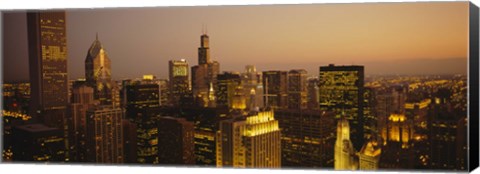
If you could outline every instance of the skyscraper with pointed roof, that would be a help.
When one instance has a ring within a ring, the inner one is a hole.
[[[97,33],[95,41],[93,42],[88,51],[85,61],[85,74],[87,85],[91,86],[94,90],[94,99],[99,101],[103,105],[112,105],[112,91],[111,68],[111,63],[106,51],[101,43],[98,38],[98,33]]]

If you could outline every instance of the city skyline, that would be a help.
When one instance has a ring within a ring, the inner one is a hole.
[[[207,26],[210,37],[212,59],[221,62],[220,72],[233,70],[241,72],[248,61],[254,63],[259,71],[273,70],[306,69],[309,75],[316,75],[318,66],[325,66],[331,63],[347,65],[365,65],[365,74],[466,74],[468,25],[466,7],[458,3],[415,3],[347,4],[285,5],[261,6],[189,7],[148,8],[144,9],[132,8],[81,10],[67,10],[67,34],[69,79],[84,78],[83,62],[89,47],[94,40],[96,32],[112,62],[112,78],[117,80],[125,78],[139,77],[143,74],[153,74],[160,78],[168,78],[168,60],[186,59],[190,66],[196,65],[197,51],[199,43],[198,35],[202,33],[202,24]],[[11,26],[4,29],[5,42],[4,65],[14,65],[4,67],[4,81],[28,81],[26,30],[25,16],[24,12],[11,12],[4,15],[4,25]],[[402,38],[396,36],[399,32],[406,36]],[[252,15],[263,17],[255,20]],[[285,10],[294,15],[284,14]],[[348,29],[355,26],[356,30]],[[417,18],[411,18],[415,13]],[[408,14],[404,10],[410,10]],[[147,21],[159,21],[154,23]]]

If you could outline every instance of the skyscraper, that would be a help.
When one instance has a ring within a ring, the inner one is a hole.
[[[274,119],[274,114],[272,110],[265,110],[255,113],[251,113],[247,115],[237,115],[230,119],[220,122],[220,129],[217,133],[217,167],[258,168],[277,168],[281,167],[281,149],[280,130],[278,125],[278,121]]]
[[[318,77],[309,77],[311,78],[307,78],[307,108],[312,109],[318,109],[319,107],[319,81]]]
[[[285,71],[264,71],[262,74],[263,78],[264,92],[265,97],[264,102],[266,107],[271,107],[275,109],[278,108],[286,108],[287,106],[287,72]]]
[[[207,107],[209,102],[208,92],[211,84],[217,84],[217,75],[219,74],[220,66],[217,61],[211,61],[210,56],[209,40],[209,36],[205,33],[201,35],[201,40],[200,46],[198,49],[198,65],[192,67],[192,90],[194,97],[202,106]],[[216,91],[216,87],[213,85],[214,91]]]
[[[364,123],[363,112],[364,106],[364,101],[363,97],[364,93],[364,66],[336,66],[332,64],[328,66],[321,66],[319,77],[320,82],[319,86],[320,98],[320,109],[324,110],[328,110],[336,112],[335,118],[340,118],[343,111],[344,112],[347,120],[349,120],[351,128],[351,140],[356,150],[359,149],[364,145],[364,131],[363,127]]]
[[[283,109],[281,110],[275,110],[275,117],[278,122],[281,129],[282,151],[282,167],[296,167],[301,168],[308,167],[315,168],[320,167],[329,168],[333,168],[335,135],[335,121],[333,117],[333,112],[326,112],[317,110],[307,109],[298,110],[296,109]]]
[[[98,39],[98,33],[95,40],[90,47],[87,53],[85,61],[85,75],[87,84],[93,88],[94,88],[94,96],[95,100],[99,100],[101,105],[113,105],[113,95],[112,90],[113,86],[111,78],[111,63],[106,51],[103,46]]]
[[[353,146],[351,141],[350,140],[350,129],[349,122],[346,118],[342,118],[338,120],[337,127],[337,134],[334,151],[335,155],[334,156],[334,169],[337,170],[356,170],[358,167],[358,160],[356,156],[356,151]]]
[[[288,96],[288,108],[291,109],[305,109],[307,106],[307,71],[302,69],[298,69],[300,70],[290,70],[288,73],[288,86],[287,90]]]
[[[183,118],[161,117],[158,123],[158,150],[159,164],[180,165],[191,165],[195,164],[194,147],[194,123],[187,121]]]
[[[137,163],[154,164],[158,163],[157,151],[158,133],[157,123],[159,116],[158,107],[159,109],[159,85],[151,80],[145,79],[140,81],[133,81],[125,85],[126,91],[126,118],[130,120],[131,122],[136,124],[137,130]]]
[[[247,108],[253,111],[256,107],[260,108],[264,107],[264,97],[263,92],[264,94],[262,79],[262,73],[257,71],[254,65],[246,65],[245,68],[245,72],[241,74],[242,83],[243,89],[244,90],[243,94],[251,96],[246,97]]]
[[[87,121],[86,119],[87,127],[86,141],[87,155],[87,161],[95,163],[118,164],[124,162],[123,152],[124,154],[122,119],[123,111],[119,108],[114,108],[113,106],[103,105],[91,109],[87,111]]]
[[[379,166],[381,151],[380,145],[375,141],[368,141],[362,148],[359,153],[359,169],[362,170],[377,170]]]
[[[180,59],[182,60],[170,60],[169,63],[169,83],[170,95],[169,100],[172,105],[177,106],[180,104],[180,99],[186,97],[187,94],[190,89],[189,76],[189,68],[188,64],[185,59]]]
[[[66,109],[68,101],[68,84],[67,61],[67,54],[66,13],[61,11],[50,12],[31,12],[27,13],[28,42],[29,52],[29,66],[31,90],[30,115],[38,121],[42,122],[46,125],[64,129]]]
[[[235,90],[241,85],[241,80],[240,75],[239,73],[229,72],[225,72],[223,73],[218,75],[217,77],[216,92],[215,90],[216,100],[216,106],[219,107],[232,108],[233,104],[233,98],[235,94]]]

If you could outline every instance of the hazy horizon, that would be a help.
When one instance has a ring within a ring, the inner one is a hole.
[[[114,79],[137,78],[144,74],[152,74],[160,78],[168,78],[168,59],[186,59],[191,67],[197,64],[197,48],[199,47],[203,24],[207,25],[212,59],[219,62],[221,71],[243,71],[245,65],[251,64],[256,66],[258,71],[275,70],[306,69],[310,75],[318,75],[318,67],[330,64],[343,65],[364,65],[366,75],[391,74],[466,74],[468,61],[468,2],[421,2],[417,3],[373,3],[339,4],[284,5],[236,6],[170,7],[67,10],[68,75],[70,79],[82,78],[84,74],[84,62],[88,49],[94,40],[97,33],[112,62],[112,75]],[[28,81],[28,63],[26,17],[24,10],[15,12],[3,12],[3,69],[4,81]]]

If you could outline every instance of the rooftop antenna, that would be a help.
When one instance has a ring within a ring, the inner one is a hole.
[[[98,32],[96,32],[96,40],[98,40]]]
[[[208,34],[208,24],[206,24],[205,30],[205,34]]]

